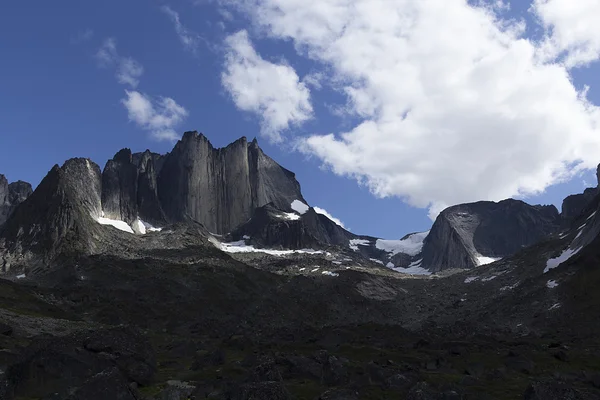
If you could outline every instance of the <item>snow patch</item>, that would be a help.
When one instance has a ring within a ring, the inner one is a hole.
[[[290,250],[282,250],[268,249],[256,248],[251,245],[246,245],[245,240],[235,242],[223,243],[216,242],[215,245],[223,251],[230,253],[254,253],[258,252],[276,256],[283,256],[293,254],[322,254],[324,251],[310,249]]]
[[[293,213],[285,213],[278,215],[279,218],[289,220],[298,220],[301,218],[300,215]]]
[[[245,240],[250,240],[251,238],[251,237],[247,235],[243,235],[242,239],[243,238]]]
[[[140,219],[137,219],[133,222],[132,227],[132,228],[135,233],[145,235],[146,233],[146,228],[145,226]]]
[[[372,243],[368,240],[360,239],[351,239],[349,242],[349,246],[352,250],[357,251],[358,251],[358,245],[367,246],[371,244]]]
[[[475,281],[479,279],[479,277],[467,277],[464,281],[464,283],[470,283]]]
[[[316,206],[312,208],[315,210],[316,214],[317,213],[325,216],[330,220],[339,226],[343,228],[345,228],[343,222],[339,219],[333,216],[326,210]]]
[[[370,258],[370,261],[383,265],[385,264],[380,260],[372,258]]]
[[[424,240],[430,232],[428,231],[425,232],[415,233],[405,239],[395,240],[390,240],[378,239],[376,242],[376,248],[384,251],[390,253],[390,257],[399,253],[402,253],[414,256],[420,253],[422,249]]]
[[[560,303],[556,303],[553,305],[548,309],[549,311],[554,310],[561,307],[561,304]]]
[[[26,278],[26,275],[24,274],[19,274],[21,275],[17,275],[16,278],[18,279],[22,279]]]
[[[120,220],[116,220],[103,217],[101,217],[96,220],[99,224],[104,225],[109,225],[114,227],[119,230],[133,234],[134,234],[134,232],[132,228],[125,222]]]
[[[290,205],[292,209],[302,215],[308,211],[309,207],[309,206],[299,200],[294,200]]]
[[[332,261],[332,263],[337,265],[341,265],[343,263],[340,261]]]
[[[582,248],[583,247],[579,247],[579,248],[574,250],[569,248],[570,249],[565,250],[561,255],[555,258],[552,258],[547,261],[546,267],[542,273],[546,273],[552,269],[556,268],[557,267],[561,264],[565,262],[578,253]]]
[[[490,264],[496,261],[500,260],[500,258],[496,258],[484,256],[483,255],[479,255],[477,256],[476,257],[477,265],[480,266]]]
[[[311,272],[317,272],[320,268],[321,267],[317,267],[313,269],[312,268]]]
[[[324,271],[323,270],[322,275],[332,276],[333,277],[338,277],[339,275],[339,273],[336,273],[328,271]]]
[[[141,222],[144,226],[147,232],[160,232],[164,229],[163,228],[157,227],[155,227],[149,223],[146,222],[142,220],[140,220]]]
[[[498,277],[496,276],[498,275],[491,275],[493,276],[486,277],[481,279],[482,282],[487,282],[492,280]]]
[[[558,285],[558,283],[554,280],[550,280],[546,282],[546,287],[552,289],[552,288],[556,288]]]
[[[386,267],[398,272],[406,274],[415,275],[431,275],[432,273],[424,268],[420,267],[422,260],[422,258],[410,264],[407,268],[397,267],[389,261]]]
[[[302,268],[300,268],[299,271],[304,271],[307,269],[304,267]]]
[[[586,221],[592,218],[596,215],[597,211],[594,211],[586,220]]]

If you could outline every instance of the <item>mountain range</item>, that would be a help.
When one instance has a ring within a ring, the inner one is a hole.
[[[102,169],[89,159],[75,158],[53,167],[35,190],[26,182],[10,183],[0,174],[0,372],[0,399],[179,399],[196,398],[248,399],[364,399],[387,398],[426,399],[498,398],[557,399],[600,398],[597,284],[599,280],[600,195],[595,187],[565,198],[561,212],[551,205],[530,205],[520,200],[486,201],[456,205],[441,211],[429,231],[412,233],[398,239],[378,238],[348,231],[313,208],[303,196],[295,174],[268,157],[256,142],[241,138],[222,149],[215,149],[204,135],[187,131],[169,154],[120,150]]]

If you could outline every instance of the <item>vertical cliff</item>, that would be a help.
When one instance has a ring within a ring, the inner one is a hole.
[[[9,217],[19,204],[26,200],[32,194],[32,188],[29,183],[21,181],[14,182],[9,184],[5,176],[0,174],[0,226],[4,224]]]
[[[472,268],[486,262],[482,259],[501,258],[515,253],[524,247],[529,246],[560,230],[561,218],[555,206],[532,206],[518,200],[508,199],[497,203],[485,201],[454,206],[447,209],[440,213],[424,243],[422,267],[434,272],[450,268]]]
[[[303,200],[298,183],[293,173],[285,169],[263,153],[255,141],[249,144],[244,136],[223,149],[215,149],[204,136],[195,132],[186,132],[170,154],[166,155],[157,183],[160,203],[165,214],[170,221],[180,221],[188,218],[203,224],[211,231],[217,233],[227,233],[248,220],[256,208],[272,202],[279,208],[289,211],[291,202],[296,199]]]

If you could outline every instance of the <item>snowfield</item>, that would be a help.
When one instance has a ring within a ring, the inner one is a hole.
[[[114,227],[115,228],[128,233],[134,234],[134,232],[132,228],[125,222],[120,220],[116,220],[103,217],[100,217],[96,220],[99,224],[104,225],[109,225]]]
[[[292,209],[302,215],[308,211],[309,207],[309,206],[299,200],[294,200],[290,205]]]
[[[542,273],[546,273],[553,269],[557,267],[564,262],[565,262],[578,253],[582,248],[581,247],[574,250],[569,248],[570,249],[565,250],[561,255],[555,258],[552,258],[547,261],[546,267]]]
[[[107,225],[115,227],[115,228],[128,233],[145,235],[149,232],[158,232],[162,231],[162,228],[157,228],[148,223],[143,221],[138,218],[133,223],[130,227],[125,221],[101,217],[96,219],[96,223],[97,222],[102,225]]]
[[[322,254],[325,252],[318,250],[309,249],[291,250],[284,250],[266,249],[256,248],[251,245],[246,245],[245,240],[240,241],[227,243],[222,243],[216,242],[217,247],[226,252],[231,253],[265,253],[270,255],[279,256],[283,256],[293,254]]]
[[[359,250],[357,245],[368,246],[372,243],[368,240],[360,239],[351,239],[349,242],[349,246],[352,250],[357,251]]]
[[[399,253],[403,253],[414,256],[420,253],[425,239],[429,233],[429,231],[425,232],[417,233],[411,235],[403,240],[390,240],[378,239],[376,242],[376,248],[384,251],[390,253],[390,257]]]
[[[496,258],[488,257],[481,255],[477,255],[479,256],[476,256],[477,265],[480,266],[490,264],[496,261],[500,260],[500,258]]]

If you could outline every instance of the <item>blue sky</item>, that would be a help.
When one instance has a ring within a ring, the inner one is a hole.
[[[565,0],[541,0],[534,11],[530,2],[448,2],[447,17],[464,18],[470,39],[482,23],[491,38],[466,42],[459,31],[460,21],[445,21],[429,38],[415,32],[403,45],[410,57],[389,59],[388,34],[376,10],[342,11],[293,0],[162,1],[128,0],[98,2],[37,2],[35,9],[25,2],[4,2],[0,7],[0,169],[11,181],[22,179],[36,185],[53,165],[75,156],[91,158],[101,166],[122,147],[166,153],[174,144],[172,140],[157,140],[192,129],[202,132],[219,148],[242,136],[256,137],[267,154],[295,173],[310,204],[326,209],[354,232],[390,238],[428,229],[438,208],[457,202],[502,198],[522,192],[529,203],[559,204],[566,195],[582,191],[586,182],[595,187],[595,172],[588,170],[600,161],[597,106],[600,102],[598,87],[600,38],[592,29],[573,26],[579,15],[561,11]],[[434,23],[440,16],[417,1],[397,1],[417,23]],[[447,91],[450,80],[457,97],[480,96],[481,114],[470,100],[442,109],[454,101]],[[508,67],[496,71],[473,63],[489,56]],[[443,74],[464,68],[469,77],[456,82]],[[480,53],[457,54],[452,39]],[[473,4],[487,7],[487,14],[469,12]],[[536,48],[536,62],[532,65],[527,49]],[[510,25],[499,38],[494,28]],[[522,71],[510,72],[513,64],[523,65]],[[431,47],[431,54],[414,50]],[[591,16],[598,8],[580,12]],[[148,104],[157,113],[148,116]],[[519,84],[519,74],[529,77]],[[441,69],[428,71],[430,64]]]

